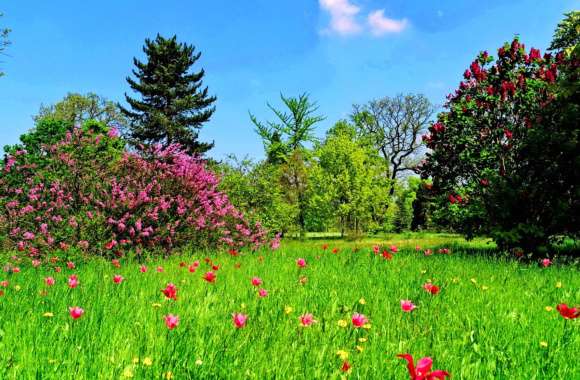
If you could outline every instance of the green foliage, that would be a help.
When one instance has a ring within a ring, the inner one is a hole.
[[[41,104],[39,112],[34,118],[36,122],[46,119],[59,120],[71,125],[81,125],[88,120],[94,120],[103,123],[109,127],[122,128],[126,126],[128,121],[121,113],[116,103],[94,93],[88,93],[84,95],[76,93],[68,93],[64,99],[53,105],[46,106]]]
[[[296,150],[304,148],[305,142],[315,142],[314,129],[316,124],[325,118],[322,116],[313,115],[319,110],[317,104],[309,100],[308,94],[304,93],[296,97],[286,97],[281,94],[281,99],[287,109],[287,112],[275,108],[268,103],[268,107],[275,115],[278,120],[264,123],[258,121],[256,117],[250,113],[250,118],[252,122],[256,127],[256,131],[262,139],[266,153],[268,162],[279,164],[285,162]]]
[[[565,14],[565,18],[558,24],[551,43],[549,49],[558,51],[573,48],[579,44],[580,44],[580,11],[575,10]]]
[[[11,30],[7,28],[1,28],[0,26],[0,55],[2,55],[6,48],[10,43],[8,39],[9,34]],[[0,76],[1,78],[4,74],[1,70],[0,72]],[[2,15],[4,14],[0,13],[0,17],[4,16]]]
[[[213,143],[203,143],[198,141],[199,130],[210,118],[216,109],[212,105],[216,100],[216,96],[209,96],[207,87],[203,88],[202,78],[206,75],[203,69],[197,72],[189,72],[191,68],[201,56],[201,52],[196,53],[193,45],[177,42],[176,36],[166,39],[158,34],[155,40],[146,39],[143,50],[147,59],[146,63],[134,58],[134,78],[126,77],[130,87],[141,96],[141,100],[124,95],[131,109],[120,107],[121,111],[130,121],[127,136],[133,145],[159,143],[165,146],[178,143],[190,153],[202,154],[213,147]]]

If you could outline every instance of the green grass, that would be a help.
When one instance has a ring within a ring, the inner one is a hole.
[[[544,309],[562,302],[574,305],[580,303],[580,278],[577,268],[555,265],[546,269],[476,254],[492,248],[483,240],[466,243],[452,235],[396,235],[359,242],[329,241],[329,250],[321,250],[322,240],[284,243],[279,251],[233,257],[223,254],[212,256],[221,266],[216,284],[208,284],[201,278],[209,268],[203,261],[204,255],[190,255],[148,262],[148,273],[140,273],[136,262],[123,262],[119,270],[103,259],[78,264],[76,269],[56,273],[47,267],[35,269],[21,262],[21,273],[0,275],[10,283],[0,301],[0,379],[118,379],[130,374],[135,378],[162,378],[171,371],[175,379],[271,379],[329,379],[343,377],[338,350],[348,351],[352,370],[347,376],[354,379],[405,379],[408,375],[403,361],[394,357],[399,353],[412,353],[415,357],[432,356],[435,368],[448,370],[455,379],[580,379],[580,361],[576,360],[580,343],[580,320],[566,321],[557,312]],[[372,243],[397,244],[401,250],[390,262],[371,253]],[[452,254],[426,257],[414,251],[415,244],[425,248],[452,245]],[[364,313],[370,320],[370,329],[354,329],[350,323],[352,312]],[[161,290],[170,281],[178,286],[178,301],[164,300]],[[246,327],[237,331],[230,320],[234,311],[250,315]],[[270,295],[260,299],[250,281],[253,276],[261,277]],[[308,328],[299,327],[298,317],[305,312],[313,313],[318,323]],[[176,329],[168,331],[162,317],[172,312],[182,319]],[[432,297],[420,287],[429,280],[442,287],[441,293]],[[400,310],[401,299],[410,299],[419,307],[408,315]],[[189,263],[200,259],[201,267],[193,274],[178,266],[181,261]],[[71,273],[77,273],[81,284],[76,290],[66,287],[66,280]],[[79,305],[86,313],[74,322],[69,315],[68,307]],[[42,279],[50,274],[58,280],[55,286],[47,288]],[[299,256],[307,259],[308,267],[300,271],[294,262]],[[112,282],[113,274],[122,274],[126,280],[118,286]],[[348,321],[346,329],[337,325],[341,318]],[[143,365],[143,358],[152,358],[152,366]],[[162,274],[155,271],[157,264],[166,268]],[[340,247],[338,255],[329,252],[334,247]],[[306,284],[300,284],[300,276],[307,276]],[[55,314],[52,318],[43,316],[47,311]],[[286,315],[286,305],[295,309]]]

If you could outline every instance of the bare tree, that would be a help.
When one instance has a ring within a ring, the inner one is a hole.
[[[391,179],[390,184],[389,195],[393,196],[395,189],[394,180],[408,171],[414,171],[422,151],[421,136],[427,129],[435,110],[431,102],[422,94],[399,94],[394,97],[385,97],[381,99],[370,101],[367,105],[353,105],[352,118],[360,135],[369,139],[370,143],[377,149],[388,164],[389,171],[386,175]]]
[[[0,55],[5,55],[4,51],[6,48],[10,43],[9,39],[8,41],[8,36],[10,32],[10,29],[6,28],[0,27]],[[4,74],[1,70],[0,73],[0,77],[4,75]],[[0,13],[0,17],[4,16],[2,15],[4,14]]]

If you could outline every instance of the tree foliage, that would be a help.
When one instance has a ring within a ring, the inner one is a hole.
[[[159,143],[166,147],[177,142],[190,153],[202,154],[213,147],[213,143],[203,143],[198,140],[199,130],[211,117],[215,110],[213,104],[216,100],[215,96],[208,95],[208,88],[203,86],[204,69],[191,73],[191,68],[201,56],[201,52],[196,52],[195,46],[177,42],[176,35],[168,39],[158,35],[155,40],[146,39],[143,50],[148,61],[142,62],[134,57],[135,68],[132,72],[136,79],[126,77],[131,89],[141,95],[141,100],[125,95],[129,108],[121,107],[121,111],[130,121],[127,136],[134,145]]]
[[[4,54],[4,52],[6,48],[10,43],[9,39],[8,38],[10,31],[10,29],[4,27],[0,27],[0,55]],[[0,77],[4,75],[4,74],[1,70],[0,73]],[[0,17],[4,16],[2,15],[4,14],[0,13]]]

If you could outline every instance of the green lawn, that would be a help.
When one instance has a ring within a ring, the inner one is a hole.
[[[220,265],[214,285],[203,280],[203,274],[211,269],[200,254],[147,262],[148,272],[140,273],[138,263],[121,260],[121,269],[104,260],[77,261],[74,271],[61,262],[62,272],[57,274],[49,267],[32,268],[28,262],[19,263],[21,273],[2,272],[0,279],[9,281],[0,300],[0,379],[77,379],[158,378],[323,379],[346,377],[360,379],[407,379],[406,364],[395,356],[400,353],[433,357],[434,368],[448,370],[454,379],[580,379],[580,319],[564,320],[554,308],[560,301],[572,305],[580,304],[580,278],[578,268],[554,265],[547,268],[475,255],[494,248],[483,240],[466,243],[453,235],[395,235],[355,243],[336,240],[283,241],[281,249],[233,257],[223,253],[211,255],[215,263]],[[400,249],[390,261],[372,253],[374,243],[396,244]],[[451,254],[426,256],[414,250],[417,244],[423,249],[451,246]],[[370,328],[354,328],[350,319],[355,311],[368,317]],[[170,281],[177,285],[177,301],[165,299],[161,291]],[[248,314],[247,326],[237,330],[232,323],[232,312]],[[260,299],[251,281],[254,276],[260,277],[269,296]],[[172,331],[166,327],[163,317],[168,314],[178,315],[181,323]],[[300,327],[299,316],[311,312],[317,322],[309,327]],[[433,297],[421,287],[429,280],[441,287],[441,292]],[[401,311],[400,300],[412,300],[418,307],[409,314]],[[86,311],[82,317],[73,321],[67,308],[78,305]],[[183,261],[189,264],[196,260],[202,262],[194,274],[178,264]],[[75,272],[81,284],[75,289],[67,287],[67,278]],[[352,367],[349,373],[340,372],[345,354]],[[53,276],[57,283],[50,288],[43,283],[46,276]],[[295,264],[297,258],[306,258],[307,266],[301,269]],[[115,273],[125,277],[121,285],[112,282]],[[159,264],[165,269],[161,274],[155,270]],[[325,252],[321,247],[324,242],[330,244]],[[341,248],[336,255],[330,251],[335,247]]]

